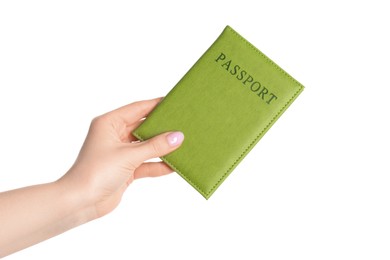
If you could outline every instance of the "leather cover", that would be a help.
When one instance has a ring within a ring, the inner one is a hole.
[[[182,131],[186,137],[180,148],[168,155],[161,158],[207,199],[208,199],[219,186],[303,90],[303,86],[230,27],[228,25],[218,38],[151,113],[146,119],[133,133],[139,140],[145,140],[167,131]]]

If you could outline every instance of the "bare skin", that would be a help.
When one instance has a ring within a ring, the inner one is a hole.
[[[162,156],[171,152],[178,148],[182,142],[184,137],[181,132],[171,132],[162,134],[143,142],[139,142],[131,133],[157,104],[160,98],[130,104],[93,119],[88,135],[74,164],[66,174],[54,182],[27,187],[0,193],[0,258],[55,236],[75,227],[108,214],[117,207],[125,190],[136,179],[146,177],[157,177],[173,172],[164,162],[145,162],[146,160]]]

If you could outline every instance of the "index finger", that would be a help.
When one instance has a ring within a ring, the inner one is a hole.
[[[137,122],[141,119],[146,117],[156,106],[162,99],[162,97],[153,99],[150,100],[138,101],[124,106],[114,110],[108,113],[109,115],[119,119],[125,123],[127,125],[131,125]]]

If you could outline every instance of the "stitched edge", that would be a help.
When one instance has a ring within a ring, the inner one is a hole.
[[[295,99],[299,93],[303,90],[303,86],[299,82],[286,72],[258,49],[252,44],[244,38],[242,36],[229,26],[225,27],[231,31],[234,35],[243,41],[253,50],[260,55],[269,63],[285,76],[292,81],[297,84],[299,88],[290,99],[279,111],[271,120],[267,125],[256,137],[247,147],[236,160],[222,176],[209,192],[205,194],[207,195],[212,194],[219,185],[221,181],[225,179],[225,178],[237,164],[242,158],[259,140],[262,136],[269,128],[281,114]]]
[[[199,187],[190,179],[184,174],[173,164],[167,159],[163,156],[164,157],[160,157],[163,161],[169,165],[174,171],[178,173],[188,182],[199,192],[207,199],[210,198],[206,195],[208,194]],[[142,141],[145,141],[145,139],[141,137],[138,133],[134,132],[132,134]]]
[[[303,85],[286,72],[268,57],[264,54],[252,44],[244,38],[230,26],[226,26],[226,30],[227,29],[240,39],[253,50],[258,54],[263,57],[266,61],[274,67],[286,77],[290,80],[297,84],[299,88],[289,100],[270,121],[245,149],[241,154],[228,169],[221,177],[211,189],[207,192],[198,187],[195,183],[179,170],[177,167],[164,157],[160,157],[163,161],[167,163],[170,167],[178,173],[188,182],[199,192],[207,199],[212,195],[215,190],[231,171],[235,168],[242,158],[259,140],[262,136],[269,128],[287,107],[293,102],[298,95],[303,89]],[[133,133],[136,137],[142,141],[146,141],[139,134],[134,131]]]
[[[295,78],[294,78],[285,71],[274,62],[268,57],[263,53],[256,47],[248,41],[232,28],[230,26],[226,26],[226,28],[230,30],[233,34],[246,43],[252,49],[263,57],[269,63],[273,66],[280,72],[288,78],[297,84],[300,88],[301,91],[303,87]]]
[[[237,166],[237,164],[248,151],[257,143],[262,136],[269,128],[281,114],[287,106],[289,106],[292,102],[302,90],[302,88],[300,88],[290,99],[279,111],[272,119],[267,125],[256,137],[247,147],[236,160],[230,167],[222,176],[218,181],[208,193],[209,194],[215,191],[215,190],[223,179],[230,173],[233,168]]]

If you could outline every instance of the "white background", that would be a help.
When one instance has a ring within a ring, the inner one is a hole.
[[[131,102],[165,95],[217,37],[228,23],[306,87],[302,94],[207,202],[176,174],[156,179],[145,179],[133,183],[125,195],[121,204],[112,214],[13,255],[7,259],[307,259],[390,259],[390,239],[389,92],[390,45],[389,34],[390,15],[385,1],[242,1],[61,1],[2,1],[0,6],[0,191],[56,180],[71,166],[77,155],[93,117]]]

